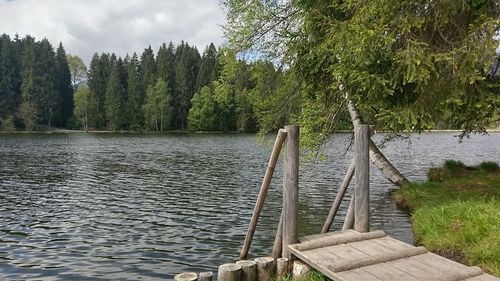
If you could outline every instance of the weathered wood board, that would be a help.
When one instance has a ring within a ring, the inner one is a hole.
[[[447,259],[427,251],[423,248],[410,245],[380,233],[380,231],[363,233],[352,230],[340,232],[334,232],[308,236],[300,239],[301,243],[287,246],[291,253],[314,268],[333,280],[346,281],[357,280],[437,280],[456,281],[460,280],[479,281],[500,281],[500,279],[484,273],[477,267],[470,267]]]

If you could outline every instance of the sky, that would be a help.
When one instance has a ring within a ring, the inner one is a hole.
[[[123,57],[128,53],[131,54],[135,51],[139,54],[150,45],[156,50],[164,42],[173,42],[177,45],[183,40],[198,47],[200,54],[211,41],[218,47],[225,42],[221,25],[224,23],[224,13],[220,4],[220,0],[0,0],[0,34],[5,33],[13,37],[17,32],[21,38],[28,34],[40,40],[46,37],[56,47],[61,41],[67,53],[80,56],[88,66],[93,53],[112,52]]]

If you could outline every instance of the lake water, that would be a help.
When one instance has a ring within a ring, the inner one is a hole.
[[[261,143],[253,135],[186,135],[80,134],[21,135],[0,135],[0,279],[19,280],[170,280],[174,274],[186,271],[216,271],[219,264],[234,261],[237,257],[244,238],[271,149],[271,143]],[[411,141],[399,140],[387,144],[381,151],[411,180],[423,180],[430,165],[440,165],[444,159],[458,159],[470,165],[485,160],[500,161],[500,134],[472,137],[459,144],[453,133],[428,133],[412,136]],[[337,134],[323,149],[325,160],[302,162],[300,173],[300,234],[311,234],[319,232],[352,156],[349,147],[350,134]],[[372,229],[381,229],[404,241],[413,242],[410,221],[407,215],[395,207],[391,193],[394,188],[372,165],[371,186]],[[277,169],[251,249],[251,257],[269,255],[271,249],[281,205],[282,164]],[[348,201],[344,200],[339,216],[343,218]],[[334,228],[338,229],[342,222],[337,219]]]

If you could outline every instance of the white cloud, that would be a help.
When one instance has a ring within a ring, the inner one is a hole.
[[[156,49],[161,43],[172,41],[177,45],[182,39],[199,48],[200,52],[212,41],[218,46],[224,42],[223,34],[221,26],[224,21],[224,15],[218,0],[76,0],[0,0],[0,33],[6,33],[12,36],[17,33],[22,37],[28,34],[33,36],[39,40],[46,37],[56,46],[61,40],[67,52],[81,56],[85,62],[89,62],[94,52],[113,52],[121,56],[135,51],[139,54],[149,45]]]

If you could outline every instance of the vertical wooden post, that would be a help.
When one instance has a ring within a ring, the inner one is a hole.
[[[354,209],[355,218],[354,223],[354,230],[361,232],[369,232],[369,221],[370,223],[369,212],[370,208],[369,203],[369,156],[370,134],[370,126],[366,125],[359,125],[355,127],[355,183],[355,187],[354,198],[355,196]]]
[[[277,280],[284,280],[288,277],[290,269],[289,263],[289,259],[285,258],[279,258],[276,260],[277,266]]]
[[[245,260],[241,260],[236,262],[236,264],[241,266],[242,270],[241,275],[241,280],[239,281],[258,281],[257,278],[257,266],[255,261]]]
[[[241,277],[241,266],[233,263],[229,263],[219,266],[218,272],[217,281],[240,281]]]
[[[276,264],[275,260],[271,257],[260,257],[253,260],[256,262],[257,270],[257,280],[260,281],[271,281],[275,277],[276,269]]]
[[[282,257],[291,259],[291,254],[286,246],[297,243],[298,239],[298,191],[299,169],[299,126],[284,126],[287,133],[286,148],[284,162],[284,175],[283,198],[283,224],[282,228],[283,232],[282,245]]]
[[[282,146],[287,134],[285,130],[280,129],[276,138],[270,158],[268,164],[258,197],[251,219],[245,240],[240,253],[240,259],[246,259],[255,231],[264,203],[270,184],[275,168],[277,162],[281,151]]]

